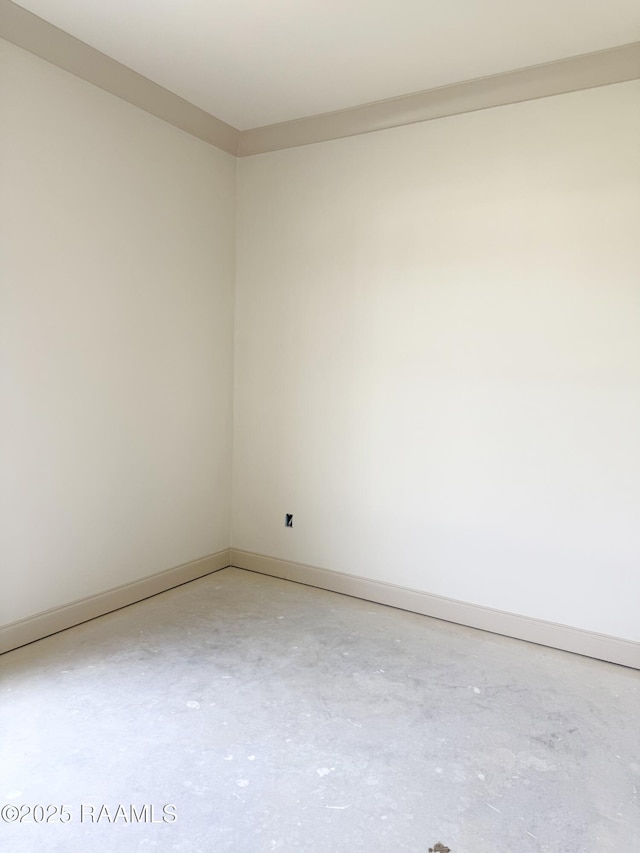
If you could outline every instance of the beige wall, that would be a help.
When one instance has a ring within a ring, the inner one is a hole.
[[[127,583],[230,546],[232,380],[235,375],[233,544],[237,547],[629,639],[639,639],[640,510],[640,261],[637,234],[640,217],[640,83],[627,83],[239,160],[237,236],[235,159],[5,42],[0,45],[0,625]],[[295,529],[284,529],[284,512],[295,513]],[[235,279],[235,374],[233,361]]]
[[[640,83],[632,82],[244,159],[239,162],[239,215],[236,311],[233,545],[238,548],[336,570],[627,639],[640,639],[640,441]],[[284,512],[295,513],[294,530],[284,528]]]
[[[158,572],[229,547],[235,188],[235,159],[6,42],[0,41],[0,623],[6,623]]]

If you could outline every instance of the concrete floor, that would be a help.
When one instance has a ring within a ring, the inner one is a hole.
[[[639,672],[236,569],[218,573],[0,657],[0,735],[2,739],[0,849],[17,853],[24,851],[158,851],[336,853],[425,853],[439,841],[456,853],[592,853],[640,850],[640,676]],[[9,823],[19,807],[23,822]]]

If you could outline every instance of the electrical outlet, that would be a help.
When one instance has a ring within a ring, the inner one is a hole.
[[[285,526],[291,528],[293,527],[293,514],[286,513],[285,516]]]

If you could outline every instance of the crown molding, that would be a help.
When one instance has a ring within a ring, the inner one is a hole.
[[[8,0],[0,0],[0,37],[105,90],[157,117],[233,155],[237,154],[239,131],[166,89]]]
[[[459,114],[622,82],[640,78],[640,42],[441,87],[338,111],[242,131],[238,130],[166,89],[8,0],[0,0],[0,36],[5,39],[193,135],[233,155],[247,156],[367,133]]]
[[[627,81],[640,78],[640,41],[631,44],[437,88],[339,111],[248,130],[241,133],[238,156],[247,156],[367,133],[434,119]]]

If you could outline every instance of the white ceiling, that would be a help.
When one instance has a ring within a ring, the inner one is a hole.
[[[340,109],[640,40],[640,0],[18,0],[18,4],[241,130]]]

